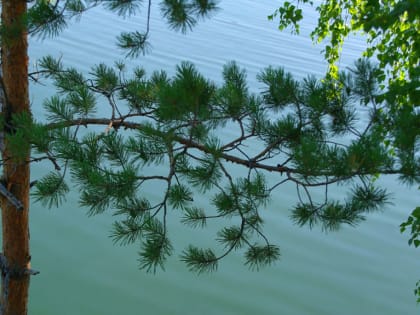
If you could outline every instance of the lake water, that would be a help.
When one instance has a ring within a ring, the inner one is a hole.
[[[288,207],[297,199],[293,189],[286,186],[275,191],[271,203],[264,214],[266,221],[265,231],[271,240],[281,247],[282,259],[273,266],[254,273],[242,265],[242,258],[239,254],[230,256],[221,263],[218,272],[199,276],[191,273],[175,257],[168,262],[166,271],[151,275],[137,269],[137,245],[125,247],[114,246],[109,236],[113,218],[109,215],[86,217],[86,209],[79,209],[76,192],[70,195],[66,204],[62,208],[49,210],[33,203],[31,210],[31,228],[32,266],[42,273],[32,278],[30,293],[30,314],[92,315],[97,314],[143,314],[164,315],[168,314],[239,315],[270,314],[303,315],[339,315],[372,314],[390,315],[415,314],[419,312],[413,293],[415,282],[420,279],[419,264],[420,251],[407,246],[408,236],[399,234],[399,225],[419,202],[418,191],[398,185],[394,178],[383,178],[382,182],[393,191],[393,204],[380,213],[373,214],[357,228],[344,227],[340,232],[326,234],[317,229],[311,230],[294,226],[289,218]],[[217,82],[221,81],[221,67],[228,61],[235,60],[247,70],[251,90],[258,91],[255,75],[267,65],[283,66],[299,78],[312,74],[321,75],[326,69],[320,53],[321,47],[313,45],[307,35],[316,21],[314,12],[308,12],[300,36],[292,36],[278,31],[274,22],[268,22],[266,17],[279,5],[278,1],[224,0],[221,4],[222,9],[210,20],[199,24],[192,33],[181,35],[168,30],[156,7],[153,11],[151,25],[152,53],[127,62],[131,65],[140,65],[150,72],[157,69],[164,69],[171,73],[180,61],[187,60],[194,62],[207,77]],[[86,71],[93,65],[102,61],[111,62],[122,59],[121,53],[115,46],[115,37],[120,31],[141,28],[145,25],[144,16],[123,20],[102,9],[95,9],[84,16],[80,23],[72,24],[58,39],[41,41],[32,40],[30,53],[31,65],[44,54],[61,55],[64,63]],[[172,231],[178,253],[192,240],[211,244],[212,230],[200,234],[175,224],[179,231]],[[363,41],[355,37],[347,43],[341,62],[342,66],[351,65],[363,49]],[[32,106],[36,117],[42,117],[40,102],[52,92],[51,87],[34,86],[31,95]],[[45,170],[37,166],[32,173],[35,180]]]

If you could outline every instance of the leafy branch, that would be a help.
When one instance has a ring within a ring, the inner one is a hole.
[[[222,227],[215,237],[222,247],[215,249],[203,249],[192,244],[183,251],[181,258],[191,270],[199,272],[216,270],[220,260],[235,250],[243,252],[246,265],[253,270],[272,263],[281,256],[278,247],[270,243],[264,232],[261,212],[269,205],[269,195],[289,181],[296,185],[298,202],[291,210],[291,219],[299,225],[320,226],[326,231],[336,230],[343,224],[355,225],[364,220],[366,213],[383,209],[389,201],[388,192],[374,185],[378,174],[398,174],[403,181],[419,182],[419,161],[415,154],[415,141],[409,139],[393,151],[383,143],[384,132],[382,124],[386,107],[375,99],[375,85],[370,81],[375,67],[363,60],[358,62],[355,70],[340,76],[343,84],[333,84],[310,77],[299,82],[282,69],[266,68],[257,77],[265,86],[260,95],[250,94],[246,82],[246,72],[232,62],[223,68],[224,81],[220,87],[203,77],[191,63],[182,63],[172,78],[163,72],[155,72],[149,78],[142,69],[135,69],[129,77],[120,62],[113,67],[102,65],[94,66],[87,76],[50,57],[40,61],[41,73],[57,86],[59,94],[45,101],[44,106],[49,115],[47,122],[27,122],[27,117],[15,117],[16,125],[25,125],[21,132],[7,136],[18,158],[21,145],[28,142],[33,147],[31,161],[53,160],[57,171],[39,180],[33,193],[36,199],[50,206],[55,206],[62,202],[68,189],[66,182],[70,176],[73,187],[80,191],[80,204],[89,209],[89,214],[94,215],[110,210],[120,219],[114,224],[112,236],[115,242],[122,244],[141,243],[139,266],[151,272],[164,267],[165,260],[174,252],[169,238],[167,220],[173,209],[181,213],[181,223],[196,228],[205,228],[210,220],[220,222]],[[350,188],[347,198],[331,200],[328,187],[337,183]],[[369,108],[369,116],[361,122],[354,109],[357,105]],[[196,206],[195,194],[205,195],[210,202],[206,207]],[[155,197],[143,198],[147,185],[151,183],[157,188]],[[232,172],[231,164],[243,167],[246,175],[238,177]],[[264,175],[271,172],[277,180],[269,186]],[[407,122],[417,118],[418,112],[407,112]],[[320,187],[324,189],[323,197],[312,193]],[[398,133],[388,132],[386,138],[401,137]],[[70,169],[69,177],[64,175],[60,169]],[[370,95],[366,104],[365,93]]]

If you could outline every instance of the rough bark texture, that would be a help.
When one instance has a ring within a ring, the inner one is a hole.
[[[29,212],[29,182],[30,178],[29,163],[29,147],[26,161],[17,162],[11,159],[12,154],[7,142],[2,152],[3,168],[3,184],[23,205],[23,209],[18,209],[1,195],[3,256],[6,263],[2,271],[2,292],[1,297],[3,315],[22,315],[27,314],[29,279],[28,269],[30,264],[28,210]],[[5,120],[5,133],[13,133],[14,129],[10,119],[13,113],[29,112],[28,77],[27,33],[22,21],[27,9],[27,0],[2,0],[2,23],[6,30],[2,37],[2,50],[1,55],[4,90],[7,104],[3,104],[3,113]],[[9,30],[14,30],[12,35],[4,35],[9,34]]]

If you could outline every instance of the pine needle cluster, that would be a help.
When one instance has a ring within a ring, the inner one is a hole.
[[[403,182],[419,183],[418,129],[414,132],[409,126],[419,121],[418,111],[406,110],[390,117],[386,101],[378,102],[375,96],[378,90],[372,73],[376,68],[366,60],[359,60],[351,71],[341,74],[338,81],[318,80],[311,76],[299,82],[283,69],[268,67],[257,76],[264,87],[260,94],[253,94],[248,89],[246,71],[233,62],[223,66],[223,84],[218,85],[205,78],[192,63],[181,63],[172,77],[164,72],[154,72],[149,77],[141,67],[129,73],[121,62],[112,66],[98,64],[86,75],[73,68],[66,68],[60,60],[45,56],[40,63],[42,73],[54,82],[59,93],[43,102],[48,118],[46,122],[39,122],[30,117],[16,116],[14,126],[23,126],[7,137],[19,159],[20,146],[31,145],[33,161],[49,160],[55,170],[38,181],[33,190],[34,198],[49,207],[61,205],[70,187],[80,190],[80,206],[86,207],[91,216],[110,210],[116,217],[112,233],[113,240],[120,244],[140,243],[139,267],[151,272],[164,267],[165,261],[175,252],[169,234],[168,218],[176,212],[184,225],[200,230],[207,227],[209,221],[218,222],[219,230],[215,238],[217,245],[213,248],[201,248],[194,244],[188,244],[179,257],[191,270],[199,273],[216,270],[221,259],[235,250],[243,254],[245,264],[254,270],[275,262],[280,256],[280,249],[270,242],[264,232],[264,210],[275,206],[270,203],[270,195],[285,183],[293,183],[297,190],[297,204],[291,208],[291,218],[297,225],[320,226],[326,231],[337,230],[343,224],[356,225],[365,219],[367,213],[384,209],[389,200],[389,193],[374,184],[379,174],[398,174]],[[338,184],[348,195],[340,200],[330,199],[328,187]],[[145,196],[148,185],[159,188],[159,199]],[[193,200],[198,193],[209,201],[205,207]],[[232,170],[233,163],[243,169],[240,175]],[[318,199],[320,188],[325,192]],[[366,115],[360,118],[360,108]],[[270,182],[265,178],[270,173]]]
[[[100,6],[124,18],[129,18],[135,15],[142,14],[146,16],[145,20],[144,31],[140,31],[122,32],[117,39],[117,43],[120,48],[125,51],[127,56],[132,57],[147,53],[151,48],[149,41],[150,23],[150,19],[153,3],[158,1],[162,17],[164,18],[171,29],[185,33],[193,28],[199,21],[210,17],[218,10],[217,1],[213,0],[163,0],[159,1],[145,0],[32,0],[27,2],[29,3],[29,8],[25,17],[12,28],[3,31],[2,38],[13,38],[13,35],[25,28],[27,29],[29,34],[40,38],[53,37],[58,35],[67,27],[69,22],[73,20],[79,20],[85,12]]]

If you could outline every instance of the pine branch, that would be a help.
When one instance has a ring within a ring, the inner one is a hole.
[[[280,257],[280,249],[270,243],[264,232],[261,212],[268,204],[271,192],[287,181],[296,184],[298,202],[292,210],[292,219],[297,225],[319,226],[326,231],[334,231],[344,224],[355,225],[364,220],[367,213],[383,209],[388,204],[388,193],[372,184],[379,174],[397,174],[414,181],[418,180],[418,161],[414,160],[416,134],[407,128],[395,129],[395,134],[384,133],[378,112],[369,116],[366,124],[355,124],[351,103],[360,99],[344,89],[353,89],[350,76],[334,91],[332,85],[309,78],[299,83],[282,69],[267,68],[258,78],[266,85],[261,97],[249,94],[246,82],[246,73],[231,62],[223,69],[224,83],[220,88],[208,80],[190,63],[181,64],[172,78],[163,72],[154,73],[149,79],[142,68],[135,69],[131,78],[127,80],[122,62],[112,67],[101,64],[93,68],[87,77],[73,69],[64,69],[58,60],[44,59],[44,64],[62,94],[49,100],[44,105],[50,113],[50,122],[42,126],[32,122],[24,133],[14,137],[17,151],[25,136],[41,154],[32,160],[47,158],[45,154],[59,165],[68,165],[77,188],[82,191],[80,203],[89,208],[89,214],[98,214],[109,209],[122,218],[114,224],[113,240],[123,244],[141,241],[139,265],[151,273],[162,267],[172,251],[167,224],[172,208],[181,211],[181,223],[196,228],[205,228],[211,220],[238,220],[232,225],[222,227],[216,237],[222,248],[222,252],[190,246],[180,256],[190,269],[199,273],[216,270],[220,260],[234,251],[244,250],[246,264],[253,270],[271,264]],[[330,200],[329,185],[353,183],[353,188],[346,200]],[[137,199],[151,181],[158,187],[153,201]],[[99,106],[98,99],[111,108],[109,116],[100,118],[94,115]],[[210,202],[205,209],[194,200],[195,193],[205,195]],[[417,115],[402,112],[398,119],[416,124]],[[54,200],[61,192],[50,185],[45,200]],[[230,164],[244,167],[243,177],[236,177],[230,170]],[[390,147],[381,143],[385,136],[400,145],[392,152]],[[264,177],[266,171],[277,176],[276,182],[269,187]],[[48,135],[47,141],[37,141],[32,135]],[[81,135],[82,126],[97,131]],[[314,194],[318,187],[324,191],[321,197]],[[365,105],[378,109],[382,105]]]
[[[322,171],[313,174],[309,174],[296,168],[286,167],[287,166],[265,164],[252,161],[252,159],[244,159],[230,154],[222,153],[219,157],[226,161],[241,165],[250,168],[255,168],[271,172],[291,174],[306,175],[318,176],[322,177],[329,176],[334,177],[334,173]],[[108,126],[110,121],[108,118],[87,118],[58,123],[53,123],[45,125],[47,129],[53,129],[66,127],[96,125]],[[212,154],[211,150],[206,146],[195,141],[180,137],[174,137],[175,140],[189,148],[197,149],[205,153]],[[141,130],[147,126],[141,123],[132,122],[118,119],[120,120],[113,122],[114,128],[118,129],[120,128],[134,130]],[[370,172],[367,170],[355,171],[342,178],[339,177],[327,182],[331,182],[332,183],[350,178],[359,175],[373,175],[377,174],[377,170]],[[395,168],[393,169],[384,169],[379,172],[385,175],[393,175],[403,173],[402,168]],[[325,185],[325,181],[318,184],[307,184],[295,178],[290,179],[299,183],[299,184],[311,186],[318,185],[320,186]]]

